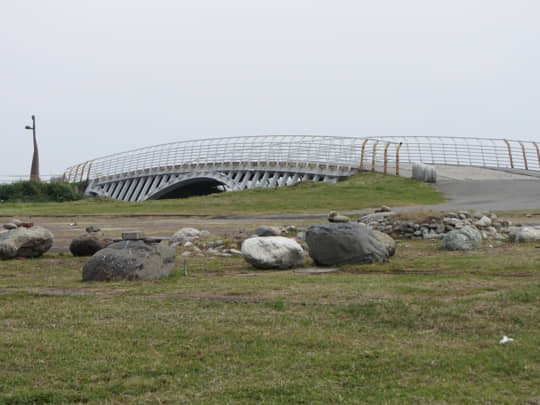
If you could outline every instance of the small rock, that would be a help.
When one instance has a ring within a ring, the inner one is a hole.
[[[442,240],[441,247],[447,250],[470,250],[476,248],[482,247],[482,236],[480,232],[474,228],[466,226],[460,229],[452,231],[446,234]]]
[[[17,225],[16,225],[13,223],[7,223],[3,225],[3,228],[9,230],[17,229]]]
[[[204,244],[204,247],[208,249],[213,249],[222,247],[224,244],[225,243],[221,240],[214,240],[216,241],[211,241]]]
[[[510,239],[516,242],[525,242],[540,241],[540,228],[526,226],[519,228],[513,228],[510,232]]]
[[[87,233],[92,233],[99,232],[101,231],[100,227],[92,225],[87,227],[85,229]]]
[[[492,222],[491,219],[486,216],[482,216],[481,218],[477,220],[474,224],[479,227],[486,227],[490,226]]]
[[[350,222],[350,218],[346,216],[338,214],[336,211],[331,211],[328,215],[328,221],[334,223],[345,223]]]
[[[280,236],[282,231],[278,228],[273,226],[261,226],[257,228],[256,227],[255,232],[256,236],[262,237],[275,236]]]
[[[187,242],[197,238],[201,235],[201,231],[198,230],[194,228],[182,228],[176,232],[171,238],[170,243],[173,244],[180,244],[182,245]]]
[[[136,231],[132,232],[123,232],[122,235],[122,240],[143,240],[145,237],[143,232],[139,231]]]

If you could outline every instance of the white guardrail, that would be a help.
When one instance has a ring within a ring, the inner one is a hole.
[[[209,167],[219,165],[254,164],[271,164],[303,165],[310,164],[353,168],[389,172],[399,175],[400,164],[418,163],[469,166],[502,169],[519,169],[527,171],[540,171],[540,148],[537,142],[499,139],[452,137],[386,137],[372,138],[350,137],[280,135],[221,138],[183,141],[152,146],[114,154],[84,162],[70,167],[63,173],[62,180],[69,182],[79,182],[144,170],[166,168]]]

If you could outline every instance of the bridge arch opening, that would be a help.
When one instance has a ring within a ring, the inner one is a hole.
[[[215,194],[227,191],[227,187],[224,183],[212,178],[207,178],[201,177],[182,181],[171,185],[155,194],[149,198],[154,200],[161,199],[169,199],[186,198],[196,196],[202,196],[211,194]]]

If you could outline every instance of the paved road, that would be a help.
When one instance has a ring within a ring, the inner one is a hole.
[[[448,202],[430,207],[431,209],[440,210],[507,210],[540,209],[540,177],[530,176],[515,173],[493,170],[464,167],[436,166],[438,177],[437,183],[435,187],[449,198]]]

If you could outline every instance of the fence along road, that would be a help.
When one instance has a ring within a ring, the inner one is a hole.
[[[67,168],[62,177],[67,182],[87,182],[87,194],[104,195],[121,200],[138,201],[157,198],[176,188],[205,179],[222,185],[229,190],[238,190],[255,187],[271,187],[287,185],[306,180],[333,182],[362,170],[371,170],[397,175],[416,161],[427,164],[474,167],[494,169],[513,170],[535,174],[540,173],[540,148],[537,142],[498,139],[445,137],[381,137],[377,138],[310,136],[288,136],[283,135],[223,138],[184,141],[152,146],[115,154],[87,161]]]

